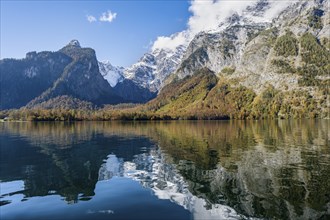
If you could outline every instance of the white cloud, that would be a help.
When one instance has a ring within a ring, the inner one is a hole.
[[[118,13],[112,13],[109,9],[109,11],[102,13],[102,15],[99,19],[100,21],[105,22],[110,22],[110,23],[116,18],[117,14]]]
[[[245,1],[239,1],[235,0],[229,1],[220,0],[216,1],[212,0],[202,0],[204,1],[192,0],[189,10],[192,14],[188,22],[188,26],[191,32],[195,34],[201,31],[205,31],[214,29],[229,16],[235,12],[240,13],[249,5],[251,5],[257,2],[257,0]]]
[[[266,12],[264,17],[269,19],[271,22],[271,18],[272,19],[279,15],[280,12],[282,11],[291,4],[299,2],[299,0],[290,0],[286,1],[282,0],[284,1],[273,1],[272,3],[272,7],[268,10]]]
[[[192,37],[196,34],[202,31],[206,31],[216,29],[221,22],[225,21],[225,19],[234,13],[242,14],[242,13],[247,7],[247,6],[256,4],[260,0],[195,0],[191,0],[191,5],[189,8],[189,10],[192,14],[187,23],[188,28],[184,31],[170,36],[161,36],[157,38],[152,47],[152,49],[161,48],[165,48],[172,49],[181,44],[186,42],[188,44]],[[271,6],[270,9],[265,12],[264,17],[257,19],[264,21],[270,21],[282,10],[290,4],[297,0],[287,0],[289,1],[282,0],[280,1],[276,0],[270,1]],[[184,36],[186,39],[184,40]]]
[[[148,44],[143,46],[144,49],[149,49],[153,46],[154,42],[155,41],[149,40],[149,43]]]
[[[187,40],[189,39],[188,32],[184,31],[181,32],[177,33],[175,33],[168,37],[166,36],[159,36],[153,44],[152,46],[152,50],[154,50],[158,48],[173,50],[177,47],[188,43]]]
[[[96,22],[97,21],[95,17],[91,15],[87,15],[86,17],[87,17],[88,22],[93,23],[91,22]]]
[[[238,1],[234,0],[232,1],[216,0],[218,1],[210,0],[202,0],[204,1],[196,0],[192,0],[189,10],[192,14],[188,21],[188,27],[185,31],[175,34],[174,34],[169,37],[165,36],[161,36],[157,38],[152,47],[152,49],[161,48],[169,49],[173,49],[178,46],[182,44],[188,44],[193,36],[201,31],[211,30],[215,28],[227,17],[232,14],[236,11],[241,10],[252,4],[258,0],[248,1]]]

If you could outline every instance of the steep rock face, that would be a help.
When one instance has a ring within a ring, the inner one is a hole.
[[[55,80],[59,78],[67,65],[72,62],[72,58],[60,52],[41,52],[39,53],[31,52],[26,55],[26,58],[20,60],[10,59],[5,59],[0,61],[0,70],[1,98],[0,109],[18,108],[25,105],[34,98],[38,96],[52,85]]]
[[[58,97],[66,96],[99,105],[126,102],[142,103],[151,100],[167,84],[195,74],[199,70],[204,68],[208,69],[217,76],[243,86],[254,91],[256,95],[260,94],[271,85],[274,89],[287,92],[296,91],[306,92],[317,101],[326,103],[322,108],[330,107],[329,95],[330,73],[330,21],[330,7],[327,0],[281,2],[277,1],[261,0],[240,12],[234,13],[212,30],[198,33],[188,45],[191,36],[186,35],[186,42],[181,45],[171,49],[158,47],[145,54],[137,63],[126,69],[114,66],[107,62],[97,62],[94,50],[87,48],[81,48],[79,42],[74,40],[58,52],[28,53],[24,60],[5,59],[0,61],[1,75],[1,109],[22,107],[28,103],[29,108]]]
[[[197,35],[190,44],[188,48],[184,58],[178,70],[178,76],[181,78],[191,74],[194,70],[199,68],[206,67],[218,73],[223,67],[228,66],[235,66],[239,63],[243,48],[250,37],[266,27],[262,25],[258,26],[246,25],[241,25],[237,24],[229,27],[224,32],[214,33],[209,33],[203,32]]]
[[[175,73],[181,79],[201,68],[206,67],[217,73],[225,66],[232,66],[237,65],[240,61],[245,45],[262,30],[270,26],[273,18],[276,17],[281,9],[288,5],[287,1],[282,3],[265,0],[261,0],[249,6],[239,14],[235,13],[224,21],[219,23],[218,28],[204,32],[198,33],[191,42],[193,35],[189,29],[171,36],[172,39],[180,35],[185,39],[183,43],[175,48],[170,49],[165,46],[153,49],[142,57],[141,60],[124,71],[125,77],[148,89],[153,92],[157,92],[161,89],[175,77],[171,76]]]
[[[42,52],[38,53],[34,52],[27,53],[26,58],[21,60],[9,59],[0,60],[1,78],[1,109],[19,108],[25,106],[32,108],[37,106],[58,107],[56,100],[70,105],[64,107],[75,108],[80,106],[77,102],[81,101],[82,106],[92,105],[115,104],[126,101],[117,95],[115,91],[103,77],[99,71],[98,62],[95,55],[95,51],[89,48],[81,48],[78,40],[73,40],[66,46],[57,52]]]
[[[329,22],[325,19],[329,14],[329,5],[321,1],[309,1],[305,2],[300,2],[293,5],[284,10],[274,22],[272,27],[262,32],[255,38],[246,45],[241,61],[237,67],[237,71],[232,77],[246,77],[242,84],[253,88],[258,92],[267,84],[272,84],[275,88],[283,90],[300,90],[305,86],[317,86],[304,84],[302,82],[307,76],[312,81],[317,80],[317,77],[330,74],[330,69],[326,65],[318,64],[312,60],[307,58],[308,54],[312,54],[322,60],[330,61],[330,55],[329,50],[323,42],[329,41]],[[312,65],[324,69],[321,71],[316,70],[311,76],[308,70]],[[312,42],[306,43],[310,46],[305,47],[307,38],[310,38]],[[312,23],[314,19],[318,20],[318,26]],[[315,11],[323,12],[315,16]],[[329,83],[324,81],[318,83]],[[314,90],[315,93],[315,88],[308,88]]]
[[[163,88],[163,83],[166,77],[175,72],[176,69],[180,63],[184,53],[187,46],[181,45],[173,49],[157,49],[153,50],[149,53],[147,53],[135,64],[125,70],[124,74],[126,78],[131,80],[142,87],[149,90],[153,93],[157,93],[162,86]]]
[[[98,62],[99,70],[101,74],[109,83],[111,87],[115,87],[117,84],[118,83],[122,82],[124,79],[123,73],[124,69],[123,67],[116,67],[112,65],[109,61],[104,61],[102,62]]]
[[[156,93],[151,91],[147,88],[143,86],[144,84],[139,81],[134,81],[131,79],[125,78],[124,73],[125,69],[122,67],[116,67],[112,65],[108,60],[104,62],[99,62],[99,68],[100,72],[104,78],[108,81],[110,85],[113,89],[116,95],[123,98],[127,102],[138,103],[142,103],[146,102],[155,97]],[[145,77],[141,76],[146,82],[148,81]]]
[[[187,51],[179,68],[178,67],[177,75],[182,78],[188,75],[191,75],[194,70],[199,68],[206,67],[217,73],[218,73],[225,67],[235,67],[239,64],[247,43],[257,35],[261,31],[271,26],[271,23],[266,16],[268,10],[272,7],[268,1],[260,1],[253,5],[247,7],[241,14],[235,13],[228,17],[224,22],[220,23],[217,29],[200,33],[195,36],[188,46]]]
[[[298,40],[305,33],[310,33],[320,41],[328,42],[330,29],[329,24],[329,3],[323,0],[305,1],[278,1],[260,0],[253,3],[240,12],[236,12],[219,23],[217,28],[196,34],[191,41],[191,34],[187,34],[189,30],[182,32],[186,39],[185,43],[173,49],[163,48],[154,48],[143,56],[138,62],[123,71],[123,76],[136,84],[153,92],[157,93],[167,84],[177,77],[180,79],[193,74],[199,69],[206,67],[217,74],[232,79],[238,79],[242,85],[252,88],[258,93],[271,84],[277,89],[287,89],[292,90],[300,88],[298,81],[301,77],[296,74],[278,74],[278,70],[274,65],[274,58],[280,57],[274,53],[274,48],[277,38],[285,34],[288,28]],[[300,52],[294,61],[290,59],[297,68],[302,66]],[[174,37],[180,33],[170,36]]]
[[[30,102],[28,105],[29,107],[43,102],[55,97],[65,95],[69,95],[75,98],[88,101],[98,105],[119,103],[123,101],[123,99],[117,96],[107,81],[102,76],[99,71],[98,62],[94,50],[89,48],[81,48],[79,44],[75,43],[77,41],[73,41],[65,47],[60,50],[60,52],[72,58],[72,62],[66,66],[60,78],[55,81],[52,87],[47,90],[38,97]]]
[[[276,13],[271,12],[278,6],[269,1],[259,1],[256,5],[249,7],[240,15],[234,14],[224,22],[220,24],[218,29],[197,34],[189,45],[181,63],[176,72],[177,77],[181,78],[194,74],[195,70],[203,67],[207,67],[219,76],[231,79],[237,79],[239,83],[250,88],[259,93],[270,84],[277,89],[292,91],[307,86],[320,86],[324,88],[325,84],[329,84],[327,75],[330,71],[326,62],[330,62],[329,45],[329,5],[327,1],[294,1]],[[294,44],[295,53],[284,54],[286,50],[290,50],[290,44]],[[319,56],[323,63],[306,58]],[[306,43],[308,40],[314,44],[313,48]],[[307,83],[307,78],[315,83]],[[317,91],[313,88],[311,94]],[[272,13],[273,20],[269,18]]]

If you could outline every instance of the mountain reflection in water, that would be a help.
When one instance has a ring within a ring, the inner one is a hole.
[[[138,187],[127,180],[138,182],[142,188],[136,191],[149,190],[153,195],[149,201],[151,205],[158,200],[171,201],[161,206],[167,206],[167,210],[174,210],[170,203],[189,211],[190,217],[184,211],[178,218],[184,217],[198,219],[238,219],[251,217],[287,219],[330,218],[330,171],[329,120],[298,120],[296,121],[241,121],[155,122],[87,122],[65,123],[0,123],[1,153],[1,217],[14,217],[10,207],[22,206],[34,198],[52,196],[59,196],[69,204],[88,204],[84,208],[93,206],[96,210],[90,210],[86,213],[113,214],[120,214],[120,211],[101,208],[96,202],[100,189],[106,188],[107,181],[111,183],[120,182],[121,186],[115,184],[113,190],[118,193],[117,197],[123,197],[120,190],[125,191],[125,183],[132,188]],[[130,194],[123,199],[130,200]],[[30,218],[38,217],[37,213]],[[156,217],[149,214],[149,218]]]

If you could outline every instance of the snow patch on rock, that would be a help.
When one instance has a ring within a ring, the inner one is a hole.
[[[112,65],[109,61],[98,62],[99,68],[99,70],[101,74],[109,83],[111,87],[115,87],[116,86],[118,82],[122,82],[124,80],[123,71],[124,73],[124,68],[122,67],[116,67]]]

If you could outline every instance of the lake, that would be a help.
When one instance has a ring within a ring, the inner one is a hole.
[[[1,194],[0,219],[7,219],[248,219],[252,218],[267,219],[330,219],[330,135],[329,130],[330,120],[266,120],[264,121],[180,121],[158,122],[76,122],[72,123],[50,122],[10,122],[0,123],[0,153],[1,158],[0,165]]]

